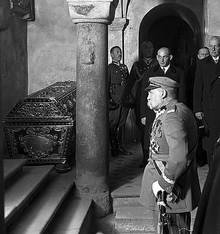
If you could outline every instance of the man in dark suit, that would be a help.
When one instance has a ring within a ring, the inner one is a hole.
[[[209,136],[204,146],[207,152],[208,164],[211,165],[213,155],[213,151],[214,145],[218,137],[220,130],[220,88],[219,90],[220,84],[220,63],[219,59],[220,51],[220,37],[216,36],[212,36],[209,41],[209,49],[210,55],[202,60],[198,61],[196,72],[194,85],[193,104],[193,109],[196,116],[199,119],[205,118],[208,124],[209,128]]]
[[[131,92],[134,93],[135,98],[136,100],[135,111],[136,121],[136,125],[138,128],[141,134],[141,143],[143,154],[143,158],[142,162],[139,166],[139,167],[143,167],[146,165],[148,157],[148,149],[144,149],[144,140],[145,126],[141,123],[140,112],[141,95],[142,83],[142,79],[144,75],[149,68],[153,67],[157,64],[157,60],[153,57],[154,51],[153,43],[150,41],[146,40],[142,43],[141,47],[141,51],[143,56],[143,58],[138,61],[134,63],[131,69],[130,74],[126,83],[122,94],[121,99],[122,100],[128,96]]]
[[[199,203],[198,210],[197,210],[192,234],[197,234],[220,233],[220,227],[219,223],[220,217],[220,201],[219,197],[220,191],[220,185],[219,187],[220,181],[220,139],[219,137],[215,145],[213,155],[214,155],[211,166],[210,166],[208,174],[206,178],[201,197]]]
[[[183,70],[171,64],[171,61],[173,57],[169,48],[165,47],[163,47],[158,50],[157,55],[157,59],[158,63],[155,67],[148,69],[148,70],[143,78],[142,84],[141,99],[141,120],[144,125],[145,123],[145,133],[144,146],[145,148],[149,148],[149,137],[150,127],[155,117],[155,113],[148,107],[147,106],[147,92],[144,91],[148,85],[149,78],[152,77],[158,76],[162,77],[164,76],[168,77],[177,82],[178,82],[179,86],[178,93],[178,100],[181,102],[185,103],[186,101],[186,96],[185,89],[186,91],[185,82],[185,78]]]
[[[193,90],[195,78],[195,74],[198,60],[200,60],[208,56],[209,56],[209,50],[207,47],[203,47],[198,50],[196,62],[187,67],[185,74],[186,80],[186,84],[187,100],[186,104],[193,112]],[[207,163],[207,159],[206,152],[204,149],[203,144],[205,134],[207,134],[205,130],[205,128],[201,128],[204,126],[203,122],[197,119],[197,121],[200,127],[198,143],[196,157],[196,159],[198,166],[203,166]]]

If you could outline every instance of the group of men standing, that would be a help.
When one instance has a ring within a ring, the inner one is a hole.
[[[198,206],[201,193],[198,179],[196,163],[196,150],[198,145],[199,133],[198,124],[195,118],[206,121],[209,134],[206,135],[204,141],[204,147],[207,153],[209,167],[213,158],[213,153],[214,145],[219,136],[220,128],[220,111],[218,107],[220,100],[220,64],[219,60],[220,48],[220,37],[214,36],[209,40],[209,48],[201,48],[198,53],[198,59],[194,68],[191,68],[192,75],[192,79],[186,79],[184,71],[171,63],[173,57],[169,48],[165,47],[160,48],[157,52],[156,59],[153,58],[153,44],[149,41],[145,41],[142,45],[141,50],[144,57],[139,61],[134,63],[129,76],[128,72],[124,83],[119,85],[121,88],[121,95],[118,100],[119,107],[122,100],[132,93],[132,88],[136,83],[136,91],[134,95],[136,99],[135,113],[136,115],[136,122],[141,134],[141,143],[143,151],[143,160],[140,167],[145,167],[142,182],[140,201],[150,210],[154,211],[155,229],[157,224],[158,210],[156,201],[159,191],[166,191],[166,207],[169,214],[169,225],[170,233],[190,233],[190,212]],[[115,95],[111,89],[110,95]],[[120,107],[127,111],[129,110],[125,107]],[[128,111],[123,119],[126,120]],[[121,118],[122,114],[119,110],[119,115]],[[120,72],[115,71],[115,75]]]

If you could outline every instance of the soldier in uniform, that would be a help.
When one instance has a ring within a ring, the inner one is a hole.
[[[185,78],[183,70],[171,64],[171,61],[173,57],[169,48],[165,47],[161,47],[157,52],[157,56],[156,56],[158,63],[157,65],[149,69],[148,69],[143,78],[142,83],[141,99],[140,108],[140,117],[142,122],[145,126],[144,143],[144,147],[145,149],[149,149],[149,141],[150,143],[149,135],[149,131],[153,121],[155,117],[155,113],[149,108],[145,106],[147,106],[147,99],[146,101],[147,94],[148,93],[143,90],[147,88],[148,82],[150,77],[161,76],[168,77],[175,81],[179,83],[178,94],[178,100],[184,102],[184,104],[186,100],[185,89]]]
[[[155,111],[156,115],[152,126],[150,138],[150,145],[149,149],[150,155],[149,161],[144,171],[140,197],[140,202],[148,209],[153,211],[155,229],[157,224],[158,214],[158,209],[156,199],[159,191],[165,191],[166,197],[166,209],[170,223],[170,233],[175,234],[183,234],[190,233],[190,223],[191,217],[190,212],[198,206],[201,193],[197,171],[195,156],[196,152],[198,133],[198,127],[194,115],[187,106],[177,101],[177,93],[178,83],[167,77],[151,77],[149,80],[150,83],[146,89],[148,93],[147,99],[149,108]]]
[[[119,154],[129,155],[131,153],[125,150],[122,146],[122,128],[126,122],[127,117],[129,109],[121,106],[119,103],[119,98],[120,98],[125,84],[129,74],[128,67],[124,64],[120,63],[122,56],[121,48],[119,46],[115,46],[111,48],[110,53],[112,58],[112,62],[108,66],[108,72],[109,94],[109,130],[110,134],[111,154],[114,157],[118,157]]]
[[[154,48],[152,42],[147,40],[142,43],[141,47],[141,51],[143,56],[143,58],[133,64],[129,77],[122,94],[121,99],[122,100],[128,96],[132,90],[134,94],[136,101],[135,109],[136,121],[136,125],[138,128],[141,134],[141,142],[143,154],[143,160],[139,167],[143,167],[147,164],[148,154],[148,149],[144,148],[144,140],[145,126],[141,123],[140,112],[141,95],[142,85],[142,79],[148,69],[155,66],[157,64],[157,60],[153,57],[154,52]]]

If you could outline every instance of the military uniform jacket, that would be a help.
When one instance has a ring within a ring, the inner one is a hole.
[[[194,81],[193,108],[194,112],[203,112],[206,120],[209,126],[210,134],[210,139],[208,151],[212,152],[215,143],[218,138],[220,131],[220,73],[220,60],[216,65],[211,56],[210,56],[198,61],[196,70],[195,83]]]
[[[127,67],[125,64],[121,64],[119,65],[113,62],[108,65],[108,79],[111,96],[113,100],[117,103],[119,103],[119,100],[122,94],[123,88],[128,78],[129,74],[129,72]]]
[[[150,210],[157,210],[156,198],[153,193],[152,188],[153,182],[158,181],[160,186],[169,194],[172,193],[177,186],[181,189],[181,194],[178,201],[174,203],[168,202],[167,212],[176,213],[188,212],[197,207],[200,196],[200,189],[196,166],[195,165],[195,155],[197,143],[197,136],[198,136],[196,120],[193,114],[183,103],[179,103],[175,100],[173,100],[160,111],[157,114],[152,126],[149,153],[150,151],[150,158],[143,175],[141,192],[140,197],[140,202]]]
[[[116,102],[114,103],[120,104],[119,102],[125,83],[128,77],[129,73],[127,66],[123,64],[117,64],[113,62],[112,63],[108,65],[108,75],[109,91],[109,95],[111,95],[111,98]],[[118,127],[124,125],[126,122],[127,117],[129,109],[121,106],[121,104],[117,109],[113,110],[109,110],[109,126],[110,128],[114,127]]]
[[[156,59],[152,59],[149,63],[147,63],[142,59],[138,61],[134,63],[131,69],[130,74],[127,81],[125,86],[121,97],[122,99],[128,96],[130,92],[131,93],[132,93],[136,100],[135,115],[136,113],[136,123],[139,129],[140,128],[144,127],[141,123],[140,112],[141,104],[141,97],[142,83],[142,79],[147,70],[157,65],[157,61]]]
[[[137,83],[137,87],[133,88],[135,89],[133,94],[136,98],[137,99],[138,99],[137,95],[139,94],[141,90],[140,88],[142,83],[142,79],[145,73],[149,68],[153,67],[157,64],[157,60],[156,59],[152,59],[149,63],[147,63],[143,60],[138,61],[134,63],[131,69],[130,74],[128,78],[127,82],[123,91],[123,93],[122,98],[127,96],[131,91],[134,86],[135,83]]]

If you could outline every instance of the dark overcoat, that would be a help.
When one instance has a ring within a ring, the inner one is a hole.
[[[122,94],[123,89],[129,75],[128,67],[124,64],[117,64],[113,62],[108,65],[108,75],[109,91],[109,96],[113,99],[115,103],[119,104],[118,108],[114,110],[109,110],[109,127],[118,127],[124,125],[126,122],[127,117],[129,109],[121,106],[119,100]]]
[[[197,212],[193,229],[193,234],[215,234],[220,233],[220,201],[219,197],[220,191],[220,139],[219,139],[214,152],[214,157],[207,176],[202,193]]]
[[[196,208],[198,205],[201,193],[195,160],[198,131],[196,120],[191,110],[182,103],[178,103],[177,100],[172,100],[160,111],[157,114],[152,127],[150,145],[150,157],[149,162],[145,168],[143,176],[140,198],[140,202],[150,210],[158,210],[158,208],[155,197],[152,190],[152,186],[153,182],[158,181],[160,186],[169,194],[173,192],[177,187],[181,189],[181,194],[178,201],[173,203],[169,202],[166,204],[168,205],[166,209],[168,213],[178,213],[189,212]],[[156,162],[157,168],[155,165]]]
[[[150,77],[161,76],[165,76],[170,78],[179,83],[179,90],[178,95],[179,101],[185,103],[187,99],[186,95],[186,91],[185,78],[183,70],[171,64],[165,75],[158,63],[155,67],[153,67],[148,70],[143,78],[142,85],[141,97],[140,112],[140,118],[146,117],[145,132],[145,141],[144,139],[145,144],[144,148],[149,148],[149,134],[151,125],[155,116],[155,114],[147,105],[147,98],[148,92],[144,91],[148,85],[149,79]]]
[[[203,112],[206,120],[209,126],[210,134],[207,145],[203,145],[208,152],[209,157],[213,152],[214,145],[217,139],[218,139],[218,135],[220,131],[220,61],[216,64],[211,56],[210,56],[198,61],[196,70],[195,83],[194,81],[193,108],[194,112]]]
[[[142,59],[133,64],[126,84],[121,97],[122,99],[129,95],[129,93],[132,93],[136,100],[135,110],[136,120],[136,124],[140,131],[144,134],[144,126],[141,122],[140,114],[140,110],[141,106],[140,107],[141,100],[142,80],[143,77],[147,70],[157,65],[157,61],[156,59],[152,59],[149,63],[147,63]]]

